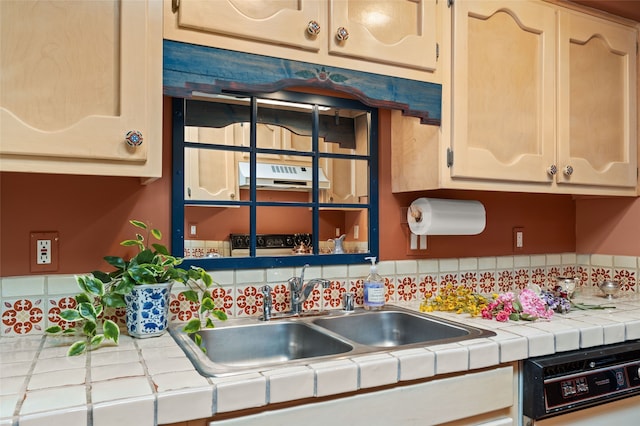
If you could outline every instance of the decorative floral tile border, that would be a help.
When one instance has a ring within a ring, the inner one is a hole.
[[[462,286],[484,294],[522,289],[531,283],[544,287],[554,284],[557,276],[579,277],[580,286],[596,286],[604,280],[618,280],[622,282],[622,291],[639,292],[640,257],[596,255],[578,255],[564,254],[475,258],[407,260],[382,262],[379,269],[385,280],[385,299],[387,303],[420,301],[428,294],[434,294],[448,285],[455,287]],[[65,329],[75,325],[61,320],[59,314],[64,309],[73,307],[76,290],[73,276],[50,275],[45,276],[9,277],[0,279],[0,336],[18,336],[42,334],[47,327],[58,324]],[[272,289],[273,308],[275,312],[284,312],[290,308],[290,294],[285,278],[293,274],[294,268],[285,270],[217,271],[212,274],[223,283],[211,291],[215,306],[231,317],[259,316],[263,308],[263,297],[260,288],[267,283]],[[338,270],[333,266],[327,269],[331,282],[329,288],[316,287],[302,307],[306,310],[341,309],[343,293],[354,292],[356,307],[363,306],[363,277],[368,269],[366,265],[343,265]],[[170,305],[170,321],[185,322],[198,316],[199,304],[187,301],[181,293],[182,288],[173,288]],[[104,313],[125,331],[124,308],[108,310]],[[251,281],[264,281],[250,283],[242,282],[249,275]]]

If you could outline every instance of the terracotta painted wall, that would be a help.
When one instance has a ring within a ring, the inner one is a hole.
[[[133,249],[120,247],[119,242],[133,237],[136,229],[128,223],[128,219],[139,219],[151,224],[164,234],[163,242],[170,242],[170,155],[165,155],[163,162],[163,178],[144,186],[137,178],[13,173],[0,173],[0,276],[29,275],[30,231],[57,231],[59,235],[59,269],[56,274],[84,273],[97,269],[110,269],[102,257],[107,254],[125,256]],[[163,136],[165,143],[164,151],[170,154],[171,127],[165,126]],[[170,121],[171,103],[165,98],[164,118]]]
[[[576,252],[586,254],[598,254],[640,256],[640,198],[606,198],[604,199],[578,199],[576,211],[576,227],[577,233]]]
[[[107,266],[101,258],[106,254],[126,256],[128,250],[119,246],[119,241],[131,237],[133,228],[126,222],[131,217],[149,222],[166,234],[165,243],[169,242],[170,206],[170,148],[171,126],[170,100],[164,99],[164,177],[146,186],[141,185],[137,178],[129,178],[7,173],[0,173],[0,276],[29,275],[29,232],[34,231],[58,231],[60,235],[60,267],[56,273],[82,273]],[[507,255],[512,253],[512,226],[525,226],[525,249],[522,254],[572,252],[576,250],[575,215],[574,201],[568,196],[518,194],[508,193],[447,191],[395,195],[391,193],[389,112],[382,111],[380,115],[380,234],[381,260],[389,260],[411,258],[406,255],[406,236],[401,224],[402,208],[408,206],[413,199],[422,196],[439,196],[449,198],[473,198],[483,202],[487,211],[487,229],[479,236],[430,237],[428,258]],[[633,227],[630,221],[624,226]]]

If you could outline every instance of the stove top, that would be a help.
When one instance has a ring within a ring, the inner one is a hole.
[[[291,249],[302,244],[309,246],[313,244],[312,234],[306,233],[299,233],[295,234],[256,234],[256,248],[261,250],[266,249]],[[231,250],[242,249],[249,249],[251,241],[251,234],[230,234]]]

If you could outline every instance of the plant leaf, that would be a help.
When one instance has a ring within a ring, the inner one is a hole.
[[[210,312],[214,315],[218,320],[225,321],[228,319],[227,313],[221,310],[214,310]]]
[[[104,283],[109,283],[112,279],[112,277],[108,274],[104,272],[95,270],[91,273],[94,277],[98,279]]]
[[[67,352],[68,356],[72,356],[79,355],[85,352],[87,345],[85,341],[78,341],[73,344],[72,344]]]
[[[121,242],[120,245],[125,246],[139,246],[140,244],[141,243],[137,240],[125,240]]]
[[[170,254],[168,250],[164,245],[156,243],[155,243],[151,245],[155,250],[157,252],[164,255],[170,255]]]
[[[86,321],[83,327],[83,333],[88,336],[91,337],[95,336],[97,328],[97,324],[95,322],[91,321]]]
[[[182,292],[186,300],[197,303],[199,302],[197,292],[193,290],[189,290]]]
[[[86,282],[89,277],[87,276],[75,276],[76,281],[79,287],[82,291],[83,292],[88,292],[87,286]]]
[[[147,230],[147,226],[144,222],[137,220],[130,220],[129,222],[134,226],[143,229]]]
[[[78,309],[79,315],[88,320],[96,322],[97,318],[96,311],[94,306],[90,303],[89,303],[84,302],[79,304]]]
[[[157,282],[156,275],[152,270],[145,266],[136,266],[132,267],[127,271],[129,276],[137,283],[148,284],[152,284]]]
[[[73,309],[66,309],[60,312],[60,317],[64,320],[68,322],[71,322],[76,321],[82,319],[81,315],[80,314],[77,310]]]
[[[183,327],[183,331],[189,334],[195,333],[195,332],[199,331],[201,326],[200,319],[192,319]]]
[[[215,304],[212,299],[207,297],[202,300],[202,303],[200,312],[209,311],[211,311],[215,309]]]
[[[90,297],[86,294],[85,293],[81,293],[75,296],[75,298],[77,304],[84,303],[90,303],[91,301]]]
[[[120,295],[129,294],[132,290],[135,285],[135,283],[129,275],[123,275],[122,279],[118,282],[116,286],[112,289],[112,293],[118,294]]]
[[[92,338],[90,342],[90,346],[95,347],[99,346],[103,341],[105,337],[101,334],[98,334]]]
[[[126,262],[121,257],[113,256],[105,256],[104,259],[107,263],[115,267],[120,270],[122,270],[126,268]]]
[[[56,325],[57,326],[52,326],[46,329],[45,330],[46,333],[53,334],[59,333],[63,330],[62,329],[60,326]]]
[[[107,293],[102,297],[102,302],[106,307],[117,308],[122,307],[126,307],[126,302],[125,304],[124,298],[122,294]]]
[[[153,263],[155,255],[150,249],[144,249],[135,256],[130,262],[136,264],[140,265],[148,263]]]
[[[207,317],[206,322],[206,328],[214,328],[215,326],[211,318],[209,317]]]
[[[76,331],[76,329],[74,328],[70,328],[65,330],[64,329],[63,334],[68,334],[75,333]]]
[[[201,347],[202,345],[202,338],[200,334],[195,334],[194,339],[195,344]]]
[[[155,229],[151,229],[151,233],[157,240],[161,240],[162,238],[162,234],[160,230],[153,228]]]
[[[110,339],[114,341],[114,343],[118,344],[120,332],[119,327],[113,321],[109,320],[105,320],[103,324],[103,328],[104,336],[108,339]]]
[[[101,280],[94,277],[87,277],[86,281],[85,282],[86,287],[86,291],[94,295],[101,296],[104,294],[104,284]]]

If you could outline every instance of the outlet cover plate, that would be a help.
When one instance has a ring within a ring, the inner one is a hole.
[[[47,232],[30,232],[30,271],[38,273],[43,272],[54,272],[58,270],[59,256],[58,254],[59,250],[59,237],[58,232],[45,231]],[[39,241],[49,241],[49,244],[45,244],[43,246],[48,246],[49,250],[48,256],[50,260],[50,263],[39,263],[38,260],[42,254],[40,251],[43,245],[43,244],[38,244]]]

